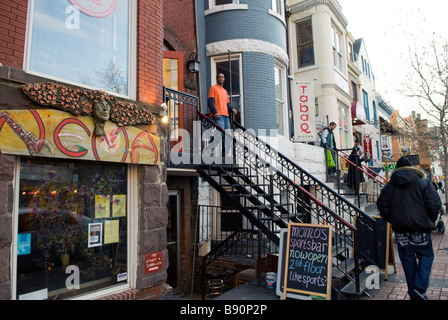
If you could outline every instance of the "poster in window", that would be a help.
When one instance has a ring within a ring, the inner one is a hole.
[[[17,253],[19,255],[26,255],[31,253],[31,234],[29,233],[20,233],[22,234],[18,234]]]
[[[126,195],[113,195],[112,202],[112,216],[115,217],[125,217],[126,215]]]
[[[110,217],[110,196],[102,195],[96,195],[95,198],[95,219],[108,218]]]
[[[114,219],[116,220],[106,220],[104,223],[104,244],[116,243],[119,242],[119,220]]]
[[[88,227],[88,247],[93,247],[102,246],[102,239],[103,227],[102,223],[90,223]]]

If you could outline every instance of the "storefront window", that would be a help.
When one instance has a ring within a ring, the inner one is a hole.
[[[42,160],[22,158],[20,168],[20,184],[17,253],[17,299],[63,299],[109,287],[127,282],[127,167],[119,164],[55,160]]]
[[[28,57],[28,70],[52,77],[92,87],[127,96],[129,95],[128,85],[129,55],[129,0],[88,1],[84,0],[41,0],[32,2],[31,10],[32,26],[28,34],[30,41]]]

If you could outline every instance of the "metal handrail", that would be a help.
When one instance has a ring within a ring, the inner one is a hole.
[[[308,199],[312,201],[320,208],[320,215],[324,212],[329,215],[326,218],[322,219],[322,223],[326,223],[330,219],[329,224],[334,226],[339,238],[346,238],[350,233],[354,243],[350,245],[353,249],[352,253],[355,260],[355,268],[358,270],[359,251],[357,250],[359,246],[360,235],[355,226],[347,221],[335,212],[315,196],[277,168],[250,149],[243,143],[238,140],[235,136],[218,127],[216,124],[203,114],[199,112],[198,114],[201,120],[212,126],[221,132],[221,134],[226,135],[233,140],[234,144],[243,150],[243,152],[235,152],[235,159],[245,152],[251,155],[256,161],[256,171],[260,168],[267,171],[269,170],[272,177],[276,176],[280,184],[292,186],[298,193],[303,195]],[[279,157],[284,161],[289,162],[290,166],[297,170],[301,170],[303,175],[307,175],[308,179],[313,179],[320,183],[320,187],[325,189],[336,197],[340,198],[342,202],[346,202],[346,205],[358,212],[359,222],[363,220],[368,222],[371,229],[375,237],[376,236],[374,219],[365,214],[361,210],[345,200],[338,194],[302,169],[296,164],[280,153],[278,152]],[[360,288],[358,271],[356,272],[354,281],[356,285],[357,291],[359,293]],[[272,152],[276,151],[266,143],[262,142],[264,147],[268,149]],[[262,141],[256,135],[250,135],[257,141]],[[240,128],[245,130],[243,127],[238,125]],[[375,251],[375,261],[377,254]],[[347,241],[347,238],[342,241]],[[310,205],[310,210],[312,210]]]
[[[287,171],[291,172],[302,182],[304,178],[313,180],[322,189],[329,195],[328,199],[330,195],[336,199],[340,202],[344,203],[344,205],[357,212],[359,216],[365,217],[373,222],[375,220],[369,216],[359,208],[344,198],[337,192],[318,179],[302,168],[296,163],[280,152],[275,149],[255,135],[236,122],[234,122],[237,128],[243,130],[255,139],[265,145],[271,150],[271,154],[276,154],[283,161],[287,163]],[[292,172],[295,170],[299,171],[299,173]]]

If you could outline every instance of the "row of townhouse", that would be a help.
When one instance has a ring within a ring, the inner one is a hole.
[[[238,110],[236,121],[266,139],[278,150],[316,176],[323,179],[325,170],[323,149],[315,145],[318,130],[332,121],[338,124],[336,135],[339,149],[352,148],[355,136],[363,141],[375,166],[381,161],[380,139],[375,82],[364,42],[353,38],[347,31],[347,22],[338,1],[246,0],[145,0],[73,1],[1,0],[0,27],[0,145],[2,166],[0,172],[0,298],[5,299],[59,299],[75,297],[86,299],[155,299],[172,290],[187,294],[200,288],[194,276],[199,272],[195,258],[206,253],[215,236],[245,223],[233,212],[224,214],[221,208],[225,200],[197,174],[195,157],[178,158],[190,152],[186,133],[195,135],[197,109],[207,115],[208,88],[214,84],[217,73],[225,73],[225,87],[231,94],[232,106]],[[217,208],[217,220],[205,220],[198,210],[203,207]],[[214,234],[203,236],[198,233],[212,225]],[[108,121],[101,120],[101,109],[109,109]],[[305,101],[312,103],[306,110],[299,103]],[[169,125],[161,120],[168,115]]]
[[[242,0],[205,0],[195,2],[196,12],[198,50],[193,57],[201,63],[196,78],[200,109],[206,116],[208,112],[207,100],[209,88],[216,83],[216,75],[223,72],[226,80],[224,86],[231,97],[231,106],[239,111],[234,120],[253,132],[284,155],[324,182],[326,174],[324,150],[318,146],[318,132],[333,121],[339,124],[335,133],[338,149],[352,149],[356,140],[360,141],[371,167],[382,167],[381,136],[375,80],[364,40],[354,38],[347,29],[348,22],[338,1],[265,0],[254,2]],[[184,223],[179,230],[182,234],[186,233],[197,242],[198,264],[193,263],[180,265],[179,280],[183,274],[183,285],[178,288],[186,293],[198,290],[201,286],[200,282],[191,280],[190,275],[194,273],[189,266],[196,266],[196,276],[200,278],[200,258],[209,251],[213,242],[239,227],[248,227],[247,221],[238,214],[223,209],[226,199],[198,175],[195,166],[169,164],[168,169],[168,187],[171,179],[178,181],[181,175],[185,186],[176,190],[171,189],[174,203],[189,203],[178,211],[178,216],[199,222],[198,234],[191,234]],[[173,144],[180,140],[176,134],[170,136]],[[182,248],[179,244],[178,252],[184,252],[192,247]],[[174,104],[168,103],[170,109],[175,109]],[[186,121],[178,121],[178,127]],[[229,271],[235,266],[226,266]]]

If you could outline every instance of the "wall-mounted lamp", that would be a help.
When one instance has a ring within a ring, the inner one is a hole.
[[[161,120],[163,124],[167,124],[169,120],[167,114],[167,108],[168,110],[166,103],[164,103],[160,106],[162,107],[162,111],[160,113]]]
[[[199,71],[199,66],[200,62],[198,60],[197,54],[198,53],[194,52],[190,55],[188,62],[187,60],[187,65],[189,72],[194,73],[200,72]]]

